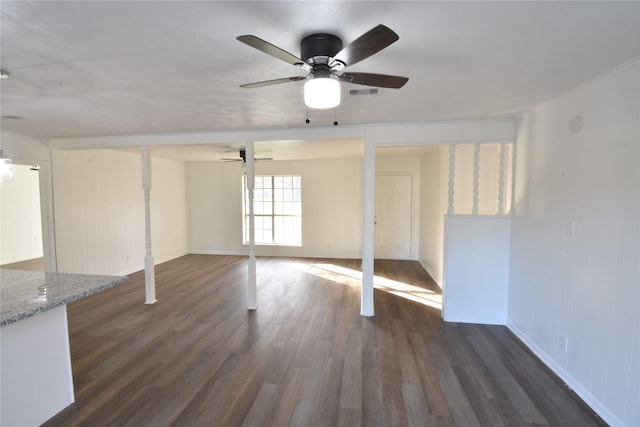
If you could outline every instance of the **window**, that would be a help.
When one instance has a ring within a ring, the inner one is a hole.
[[[254,205],[255,244],[267,244],[301,246],[301,176],[255,176]],[[245,176],[243,180],[243,186],[244,202],[243,206],[244,228],[244,244],[249,242],[249,200]]]

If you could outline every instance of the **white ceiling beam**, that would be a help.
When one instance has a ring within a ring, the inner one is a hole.
[[[153,146],[242,143],[248,141],[298,140],[303,139],[315,140],[330,139],[354,139],[361,138],[377,146],[412,145],[472,142],[513,142],[515,138],[515,126],[512,119],[500,119],[498,120],[482,120],[416,123],[360,126],[342,126],[322,128],[307,128],[191,133],[134,135],[90,137],[54,138],[50,140],[50,147],[54,149],[91,149]]]

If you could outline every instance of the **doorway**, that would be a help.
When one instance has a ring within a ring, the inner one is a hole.
[[[33,270],[44,270],[43,249],[43,239],[41,215],[39,173],[38,168],[29,165],[13,164],[13,180],[0,184],[0,208],[1,212],[0,227],[1,232],[0,245],[0,264],[5,268],[15,268]]]
[[[409,174],[400,174],[384,175],[376,175],[375,230],[375,239],[374,256],[378,259],[398,259],[411,260],[412,228],[412,197],[413,177]]]

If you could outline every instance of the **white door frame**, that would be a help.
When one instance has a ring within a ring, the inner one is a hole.
[[[419,183],[417,180],[417,174],[414,172],[381,172],[375,174],[375,177],[382,176],[398,176],[405,175],[411,177],[411,217],[410,228],[411,226],[410,235],[410,260],[418,260],[419,254],[417,242],[420,240],[416,238],[419,232],[419,214],[418,210],[420,205],[418,202],[419,192]],[[375,236],[374,238],[374,254],[375,252]],[[375,202],[374,204],[374,210],[375,208]],[[377,187],[375,191],[377,192]]]

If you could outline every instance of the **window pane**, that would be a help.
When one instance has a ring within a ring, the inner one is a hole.
[[[284,214],[289,215],[299,216],[301,213],[301,204],[299,203],[289,203],[285,204]]]
[[[263,191],[262,189],[258,189],[256,188],[254,192],[254,201],[262,201],[263,199]]]
[[[273,214],[272,209],[272,202],[264,202],[263,205],[263,213],[266,215],[271,215]]]
[[[297,245],[301,244],[301,176],[256,176],[254,196],[254,216],[255,238],[256,243],[271,244],[290,244]],[[245,216],[244,233],[245,243],[249,239],[248,200],[248,191],[244,185],[244,212]]]
[[[259,216],[254,216],[254,226],[256,230],[260,230],[264,229],[264,221],[263,217]]]
[[[274,201],[278,202],[279,201],[283,201],[284,199],[284,194],[282,189],[274,189],[273,193],[274,195]]]

